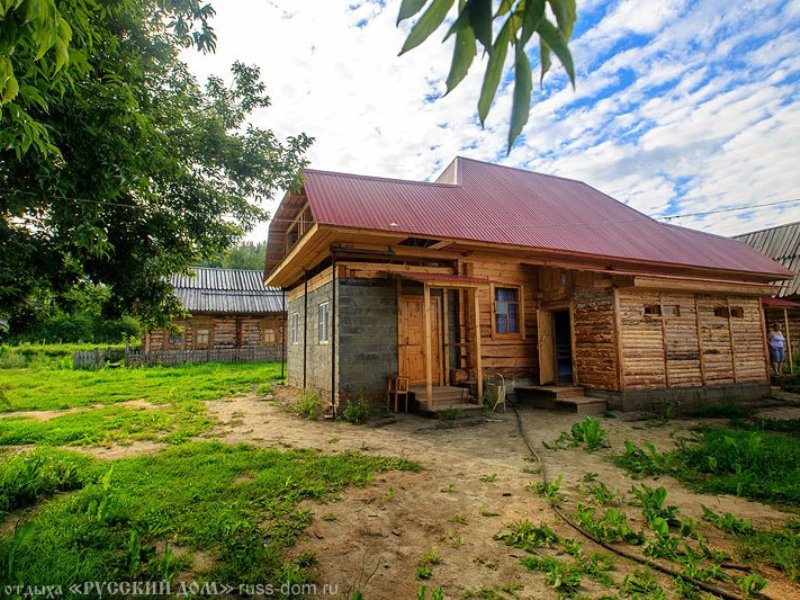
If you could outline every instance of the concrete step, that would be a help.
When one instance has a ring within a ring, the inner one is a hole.
[[[520,403],[537,408],[549,410],[562,410],[584,415],[601,415],[607,410],[606,400],[586,396],[584,388],[575,386],[544,386],[522,385],[515,387],[515,392]]]
[[[424,402],[423,403],[415,402],[413,407],[413,411],[421,415],[446,420],[451,420],[480,417],[484,415],[484,406],[476,404],[458,403],[448,405],[434,405],[433,409],[428,409]]]
[[[466,389],[452,386],[435,386],[432,390],[432,404],[435,406],[449,406],[455,404],[465,403],[468,398],[468,393]],[[426,404],[426,390],[425,386],[410,386],[409,390],[413,395],[413,399],[422,404]]]

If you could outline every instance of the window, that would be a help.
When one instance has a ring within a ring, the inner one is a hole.
[[[662,308],[662,313],[664,316],[679,317],[680,315],[680,305],[664,305]]]
[[[730,307],[729,310],[731,319],[732,318],[743,318],[744,316],[744,311],[742,307]]]
[[[520,288],[512,288],[498,287],[494,289],[494,311],[495,315],[494,330],[495,334],[508,335],[519,334],[521,330],[520,323]]]
[[[643,310],[645,316],[661,316],[662,313],[660,305],[645,305]]]
[[[744,312],[742,307],[731,307],[722,306],[714,308],[714,316],[724,318],[744,318]]]
[[[270,344],[276,342],[276,333],[274,329],[264,329],[262,333],[262,340],[264,344]]]
[[[329,341],[329,305],[328,301],[323,303],[319,304],[318,317],[318,341],[321,343],[325,343]]]
[[[169,337],[169,342],[168,340],[169,345],[176,346],[183,344],[183,337],[182,333],[171,333]]]
[[[195,346],[199,348],[206,348],[209,346],[210,336],[210,329],[197,329],[195,333]]]
[[[299,339],[299,313],[295,312],[292,314],[291,329],[291,339],[292,343],[298,343]]]

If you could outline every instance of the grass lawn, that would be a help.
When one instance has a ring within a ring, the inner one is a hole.
[[[253,390],[257,384],[277,379],[280,375],[280,363],[248,363],[226,364],[209,363],[202,365],[187,365],[171,367],[154,367],[131,369],[105,369],[94,371],[49,368],[31,369],[0,369],[0,391],[6,399],[0,405],[0,412],[35,410],[57,410],[96,404],[111,404],[130,400],[143,399],[156,404],[180,401],[213,399]]]
[[[798,421],[742,420],[731,421],[731,427],[709,427],[699,429],[697,441],[693,443],[683,443],[673,452],[659,453],[650,444],[642,448],[628,442],[624,454],[616,456],[611,460],[635,476],[669,474],[700,491],[715,494],[729,494],[778,505],[787,510],[797,511],[800,500],[800,440],[797,436]],[[750,526],[728,530],[738,541],[740,554],[743,558],[770,564],[783,571],[794,581],[800,580],[800,520],[792,519],[783,526],[773,530],[760,530]],[[736,524],[737,518],[732,515],[726,515],[725,521]]]
[[[151,455],[100,462],[66,452],[38,450],[27,458],[16,456],[0,464],[0,506],[8,510],[29,505],[60,490],[75,490],[44,502],[14,534],[0,538],[0,579],[11,584],[68,584],[86,581],[175,580],[181,572],[202,580],[232,583],[301,583],[310,580],[315,557],[307,554],[288,562],[284,553],[310,521],[310,514],[298,506],[303,499],[326,501],[349,485],[364,486],[377,473],[388,470],[418,470],[410,461],[352,454],[326,456],[310,451],[278,451],[208,443],[188,443]],[[194,561],[197,552],[205,556],[201,562]]]

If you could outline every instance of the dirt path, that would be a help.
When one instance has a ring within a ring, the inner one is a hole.
[[[313,551],[319,560],[319,582],[337,585],[345,598],[358,589],[369,598],[412,598],[420,584],[414,577],[420,556],[434,548],[443,562],[433,567],[428,590],[442,585],[448,597],[461,597],[468,592],[510,590],[519,598],[555,598],[540,574],[529,572],[518,562],[525,552],[507,547],[492,538],[507,524],[524,518],[549,524],[560,535],[580,540],[579,536],[557,519],[548,506],[525,486],[539,477],[531,472],[526,450],[512,411],[469,426],[456,426],[404,414],[375,426],[356,426],[339,422],[307,422],[287,413],[274,403],[251,397],[207,403],[223,424],[215,434],[226,441],[280,448],[314,448],[333,453],[353,450],[408,458],[423,464],[423,473],[387,473],[366,487],[348,491],[339,501],[324,505],[308,503],[314,521],[297,544],[296,553]],[[625,493],[636,482],[604,458],[622,448],[626,439],[639,443],[651,440],[661,452],[674,448],[676,436],[692,437],[693,421],[673,421],[661,426],[618,419],[603,420],[612,448],[595,454],[576,449],[541,451],[551,477],[564,476],[564,490],[573,507],[578,498],[577,487],[586,472],[593,472],[611,488]],[[664,477],[658,483],[645,479],[649,485],[663,485],[669,490],[668,503],[677,505],[683,514],[698,520],[702,517],[701,503],[717,511],[745,516],[761,527],[782,523],[791,516],[768,506],[734,497],[696,494],[672,478]],[[547,411],[522,410],[524,426],[535,443],[553,440],[579,420],[577,415]],[[800,589],[775,572],[765,571],[770,581],[768,598],[800,597]],[[711,542],[729,550],[733,547],[716,529],[704,527],[703,532]],[[617,558],[614,579],[619,582],[635,565]],[[603,594],[602,588],[584,579],[584,589],[592,598]],[[661,576],[659,581],[668,591],[672,586]],[[634,518],[633,527],[642,525]]]

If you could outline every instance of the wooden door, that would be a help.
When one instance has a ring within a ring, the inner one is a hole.
[[[423,296],[400,296],[398,310],[398,363],[399,375],[408,377],[411,385],[421,385],[426,383],[425,372],[424,302]],[[442,347],[440,330],[441,326],[440,315],[440,298],[431,298],[432,360],[432,380],[434,385],[441,384],[442,365]]]
[[[556,358],[554,328],[554,321],[552,312],[541,309],[537,311],[539,367],[539,373],[540,385],[546,385],[557,383]]]

